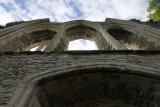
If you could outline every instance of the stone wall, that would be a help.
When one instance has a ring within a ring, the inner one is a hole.
[[[24,22],[23,23],[4,28],[5,29],[0,29],[0,50],[1,52],[10,51],[18,52],[20,51],[24,51],[34,44],[38,44],[35,46],[39,46],[43,44],[40,43],[46,39],[47,39],[52,41],[49,43],[44,51],[49,52],[54,51],[56,52],[65,51],[70,41],[76,39],[90,39],[92,38],[98,46],[99,50],[128,50],[125,44],[121,43],[114,38],[114,36],[120,36],[118,35],[111,35],[107,32],[109,29],[122,30],[132,33],[133,33],[134,37],[133,35],[127,42],[134,46],[138,46],[138,50],[159,50],[160,48],[160,33],[159,29],[157,29],[150,27],[146,25],[140,24],[134,22],[122,20],[112,19],[108,19],[108,18],[103,22],[92,22],[83,20],[71,21],[63,23],[52,23],[47,19],[35,20]],[[50,35],[46,38],[46,33],[47,35],[49,34]],[[65,32],[69,30],[71,32]],[[126,38],[122,37],[122,40]],[[93,29],[95,30],[93,33]],[[126,36],[128,35],[123,35]]]
[[[60,70],[64,70],[71,67],[75,68],[91,66],[97,66],[101,65],[105,66],[107,65],[112,67],[114,64],[116,67],[120,67],[123,71],[130,68],[134,68],[136,70],[135,71],[141,68],[147,69],[146,70],[146,72],[136,72],[142,75],[146,75],[156,79],[159,79],[160,73],[160,52],[156,52],[154,51],[150,52],[144,51],[110,51],[112,52],[106,51],[92,51],[88,52],[82,51],[78,51],[80,52],[75,52],[53,53],[43,53],[39,52],[33,53],[26,52],[18,53],[0,53],[0,60],[1,58],[0,65],[0,105],[4,105],[8,104],[11,99],[12,98],[18,84],[28,76],[31,75],[37,74],[49,70],[53,72],[54,72],[58,69]]]

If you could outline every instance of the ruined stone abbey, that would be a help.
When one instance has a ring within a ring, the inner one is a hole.
[[[44,19],[28,21],[24,22],[0,29],[0,107],[160,107],[160,30],[147,25],[131,21],[127,21],[107,18],[104,22],[94,22],[82,20],[71,21],[62,23],[54,22],[50,22],[49,19]],[[68,51],[69,42],[78,39],[84,39],[94,41],[98,48],[98,51]],[[38,45],[37,51],[31,52],[30,50]]]

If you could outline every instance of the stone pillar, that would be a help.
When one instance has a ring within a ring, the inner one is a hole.
[[[48,46],[46,47],[44,51],[47,52],[51,52],[52,51],[57,52],[64,51],[68,42],[69,42],[65,36],[66,34],[64,33],[66,33],[64,29],[65,25],[62,25],[58,32],[57,33],[52,39]]]

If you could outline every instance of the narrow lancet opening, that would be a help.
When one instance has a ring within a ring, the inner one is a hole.
[[[31,48],[30,51],[44,51],[44,49],[48,46],[38,46]]]
[[[35,51],[40,47],[38,46],[31,48],[30,51]]]

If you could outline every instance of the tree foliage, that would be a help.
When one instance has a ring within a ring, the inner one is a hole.
[[[149,0],[149,6],[147,10],[149,13],[150,13],[148,17],[151,19],[158,21],[160,21],[160,0]]]

